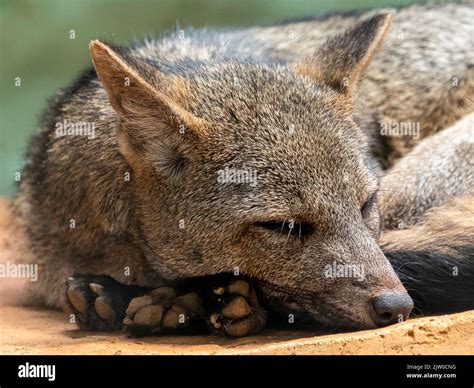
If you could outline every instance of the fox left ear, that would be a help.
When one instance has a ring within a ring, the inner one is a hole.
[[[318,51],[311,57],[301,63],[295,64],[295,70],[302,75],[308,76],[316,82],[320,84],[326,84],[344,94],[351,94],[355,87],[362,73],[370,62],[374,54],[382,44],[386,35],[390,29],[391,21],[391,14],[380,14],[358,24],[352,29],[344,33],[328,39]]]

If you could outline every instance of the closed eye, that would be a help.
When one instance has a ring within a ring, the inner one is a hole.
[[[283,220],[277,220],[256,222],[254,226],[270,231],[274,233],[278,233],[285,236],[292,236],[298,238],[303,238],[308,236],[314,232],[314,228],[311,224],[297,220],[289,219]]]
[[[369,214],[375,204],[377,196],[377,192],[375,192],[370,195],[370,196],[365,202],[361,208],[361,213],[363,218],[366,218]]]

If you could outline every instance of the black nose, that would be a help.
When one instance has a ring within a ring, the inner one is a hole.
[[[371,315],[373,322],[379,327],[385,326],[406,320],[414,306],[413,301],[407,292],[397,292],[389,291],[373,298],[373,307]]]

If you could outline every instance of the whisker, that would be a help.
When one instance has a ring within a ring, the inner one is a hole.
[[[294,220],[293,222],[290,218],[289,227],[289,232],[287,236],[287,238],[285,242],[285,246],[291,234],[294,227]]]

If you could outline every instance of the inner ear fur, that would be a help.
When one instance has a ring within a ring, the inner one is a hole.
[[[341,93],[348,95],[352,94],[363,72],[369,64],[375,53],[381,46],[391,26],[391,15],[386,13],[379,14],[359,23],[353,28],[343,33],[328,39],[318,51],[312,56],[294,66],[296,71],[301,74],[309,77],[316,83],[329,86]]]

